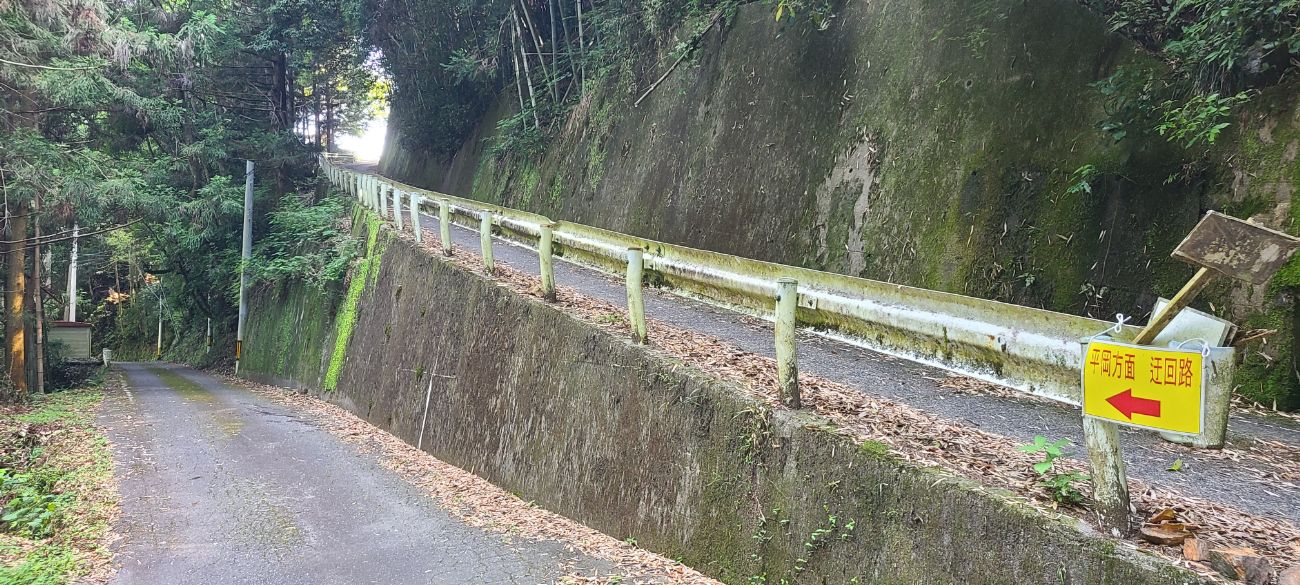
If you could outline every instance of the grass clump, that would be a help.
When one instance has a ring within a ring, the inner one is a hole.
[[[95,424],[95,411],[104,394],[93,386],[35,397],[28,406],[0,408],[0,585],[60,585],[107,567],[109,556],[104,544],[112,514],[116,507],[116,491],[112,485],[112,465],[107,441]]]

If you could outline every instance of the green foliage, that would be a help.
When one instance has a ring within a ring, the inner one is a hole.
[[[374,31],[370,38],[379,50],[381,63],[395,81],[390,96],[394,114],[389,120],[390,127],[400,132],[409,149],[445,153],[454,152],[487,108],[497,88],[505,85],[498,66],[505,50],[500,40],[503,25],[513,3],[505,0],[402,0],[367,0],[356,4],[361,28]],[[504,63],[511,63],[507,52]]]
[[[1118,142],[1130,137],[1140,138],[1153,132],[1160,119],[1159,105],[1168,99],[1171,90],[1167,81],[1149,70],[1122,66],[1109,76],[1091,85],[1102,95],[1106,116],[1097,127]]]
[[[537,156],[544,152],[549,139],[548,133],[534,124],[533,110],[529,108],[517,114],[504,118],[497,124],[497,132],[489,148],[489,152],[492,156],[499,157],[515,156],[527,159]]]
[[[1071,440],[1063,438],[1051,443],[1044,436],[1035,436],[1033,443],[1019,447],[1019,450],[1026,453],[1042,453],[1043,460],[1033,465],[1034,471],[1040,474],[1046,473],[1052,469],[1055,460],[1063,455],[1061,448],[1069,444]]]
[[[45,585],[63,585],[69,581],[69,575],[75,574],[78,568],[77,554],[69,546],[58,544],[45,544],[34,549],[24,555],[21,562],[12,566],[0,567],[0,584]]]
[[[828,29],[834,16],[829,2],[825,0],[763,0],[768,4],[773,6],[775,20],[779,22],[786,18],[803,18],[814,24],[820,30]]]
[[[1300,0],[1113,0],[1103,3],[1113,29],[1124,32],[1162,54],[1173,72],[1168,79],[1148,71],[1138,72],[1124,67],[1095,85],[1107,100],[1107,117],[1099,126],[1118,141],[1134,133],[1152,131],[1186,148],[1212,145],[1229,123],[1230,112],[1253,97],[1249,89],[1274,84],[1288,72],[1296,70],[1300,55]]]
[[[271,233],[261,240],[249,268],[254,280],[260,282],[277,282],[287,280],[300,280],[319,287],[342,280],[357,253],[358,243],[339,225],[345,209],[341,199],[329,198],[315,203],[295,197],[286,197],[280,208],[270,214]]]
[[[1056,473],[1045,476],[1039,485],[1045,488],[1056,503],[1064,505],[1080,505],[1084,503],[1084,496],[1078,488],[1078,484],[1088,479],[1086,475],[1078,472],[1067,472],[1065,473]]]
[[[0,509],[0,552],[9,563],[0,568],[0,584],[61,585],[73,580],[89,567],[82,561],[100,546],[108,528],[112,498],[104,492],[113,476],[107,442],[96,427],[96,408],[103,395],[95,390],[82,388],[34,397],[30,408],[0,413]]]
[[[1156,128],[1157,132],[1171,141],[1181,142],[1188,148],[1198,145],[1213,145],[1222,130],[1230,125],[1228,118],[1233,107],[1248,101],[1249,96],[1245,91],[1232,96],[1221,96],[1216,93],[1193,96],[1185,102],[1180,104],[1168,100],[1162,104],[1163,118]]]
[[[1099,172],[1095,165],[1087,164],[1080,167],[1073,172],[1070,179],[1070,184],[1066,191],[1069,194],[1091,194],[1093,190],[1092,182],[1098,177]]]
[[[1272,83],[1288,69],[1294,69],[1294,57],[1300,54],[1300,0],[1113,0],[1104,4],[1113,29],[1125,32],[1152,48],[1161,50],[1180,76],[1195,81],[1199,87],[1213,91]]]
[[[856,528],[856,521],[851,519],[842,524],[838,516],[829,512],[828,506],[822,506],[827,514],[825,522],[813,530],[804,541],[802,555],[796,559],[792,572],[796,576],[802,573],[807,567],[810,561],[818,551],[822,550],[831,542],[835,540],[847,541],[851,538]]]
[[[1254,75],[1290,66],[1289,57],[1300,54],[1300,0],[1178,0],[1169,10],[1166,23],[1178,29],[1165,48],[1166,52],[1210,87],[1231,86],[1236,77]]]
[[[58,526],[68,502],[67,496],[54,493],[54,485],[58,479],[57,475],[46,473],[18,472],[5,468],[0,468],[0,501],[5,501],[0,521],[7,531],[31,538],[44,538],[50,536]]]
[[[1063,455],[1062,448],[1070,444],[1071,440],[1064,438],[1052,442],[1042,436],[1035,436],[1033,443],[1018,447],[1021,452],[1042,454],[1043,459],[1033,464],[1032,469],[1041,476],[1039,483],[1058,504],[1077,505],[1083,503],[1083,496],[1076,484],[1087,480],[1087,476],[1077,472],[1054,472],[1055,461]]]

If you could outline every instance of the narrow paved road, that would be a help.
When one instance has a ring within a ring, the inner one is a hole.
[[[538,584],[555,582],[572,565],[580,569],[604,567],[599,561],[572,555],[560,543],[507,542],[502,537],[462,524],[417,489],[286,406],[243,389],[232,388],[201,372],[174,365],[123,363],[129,386],[125,395],[112,399],[101,416],[112,440],[122,502],[122,517],[115,531],[125,536],[116,549],[119,571],[112,583],[125,585],[238,584],[311,585],[340,584]]]
[[[1030,443],[1036,435],[1071,439],[1074,445],[1067,454],[1084,460],[1081,416],[1078,408],[1009,391],[995,394],[975,392],[941,383],[952,374],[943,370],[891,356],[823,336],[801,333],[799,351],[800,371],[848,385],[866,394],[883,397],[997,434]],[[1190,450],[1167,443],[1152,433],[1125,428],[1121,432],[1128,475],[1153,485],[1216,501],[1254,514],[1300,522],[1300,485],[1278,479],[1275,466],[1248,458],[1239,459],[1212,451]],[[645,298],[647,316],[684,329],[710,334],[743,350],[770,357],[774,355],[772,327],[738,313],[656,289],[648,289]],[[1229,446],[1245,447],[1260,439],[1284,443],[1280,457],[1300,462],[1300,422],[1286,417],[1237,412],[1232,415],[1229,427]],[[624,280],[586,267],[560,261],[555,265],[556,283],[617,305],[627,305]],[[500,240],[494,249],[495,260],[534,276],[539,272],[536,250]],[[455,225],[451,233],[454,243],[469,250],[479,249],[478,231]],[[421,213],[421,227],[436,242],[439,227],[437,217]],[[378,173],[373,163],[348,165],[360,172]],[[1177,458],[1183,461],[1182,471],[1168,471]]]

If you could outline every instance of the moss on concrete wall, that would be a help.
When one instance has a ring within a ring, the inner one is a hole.
[[[919,468],[893,459],[877,444],[854,445],[815,415],[770,412],[736,388],[572,318],[543,303],[516,295],[479,276],[440,260],[385,231],[372,239],[382,263],[353,271],[354,282],[377,266],[379,272],[358,296],[353,330],[335,389],[323,395],[407,441],[545,507],[688,564],[729,583],[1007,583],[1186,584],[1200,580],[1165,563],[1081,532],[1072,519],[1045,514],[941,471]],[[300,301],[258,295],[252,315],[255,335],[273,337],[280,307],[316,300],[310,292]],[[338,320],[326,310],[306,314],[314,328],[333,326]],[[266,361],[249,361],[247,375],[281,375]],[[320,369],[297,380],[319,391]],[[427,392],[429,424],[422,430]]]
[[[1171,297],[1192,272],[1168,255],[1206,209],[1221,208],[1299,233],[1288,201],[1300,167],[1294,162],[1297,104],[1294,88],[1279,88],[1242,115],[1216,150],[1207,154],[1182,150],[1156,137],[1133,137],[1117,143],[1096,127],[1107,116],[1101,94],[1090,85],[1123,66],[1157,71],[1162,66],[1074,1],[944,0],[936,2],[849,2],[841,6],[827,31],[790,19],[777,23],[764,3],[745,5],[732,21],[706,34],[694,56],[635,108],[631,102],[658,74],[630,82],[621,70],[588,82],[591,89],[539,159],[492,158],[485,148],[497,121],[512,112],[514,97],[507,92],[460,151],[450,159],[402,151],[391,138],[382,168],[406,182],[631,234],[716,251],[1109,319],[1117,312],[1142,316],[1160,295]],[[1291,323],[1297,314],[1289,299],[1293,274],[1283,289],[1253,291],[1224,284],[1207,295],[1199,307],[1241,322]],[[1248,397],[1300,408],[1300,388],[1289,362],[1293,335],[1286,333],[1241,369]],[[1074,171],[1087,164],[1099,170],[1089,192],[1069,193]]]

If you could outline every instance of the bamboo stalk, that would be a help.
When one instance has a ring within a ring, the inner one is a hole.
[[[585,40],[584,29],[582,19],[582,0],[575,0],[577,8],[577,12],[579,39],[581,64],[581,74],[580,83],[581,95],[585,98],[585,76],[586,66],[585,49],[586,45]]]
[[[538,55],[538,60],[541,67],[543,76],[546,78],[548,87],[552,95],[553,100],[558,99],[554,86],[554,76],[547,67],[545,60],[541,54],[543,49],[541,40],[537,33],[537,29],[525,4],[523,4],[523,0],[518,0],[531,37],[534,43],[535,50]]]
[[[535,128],[539,128],[540,124],[537,112],[537,104],[534,92],[530,66],[526,54],[523,50],[522,43],[523,37],[517,10],[512,7],[512,15],[515,32],[518,42],[515,43],[523,58],[523,66],[525,74],[530,101],[532,106]]]

